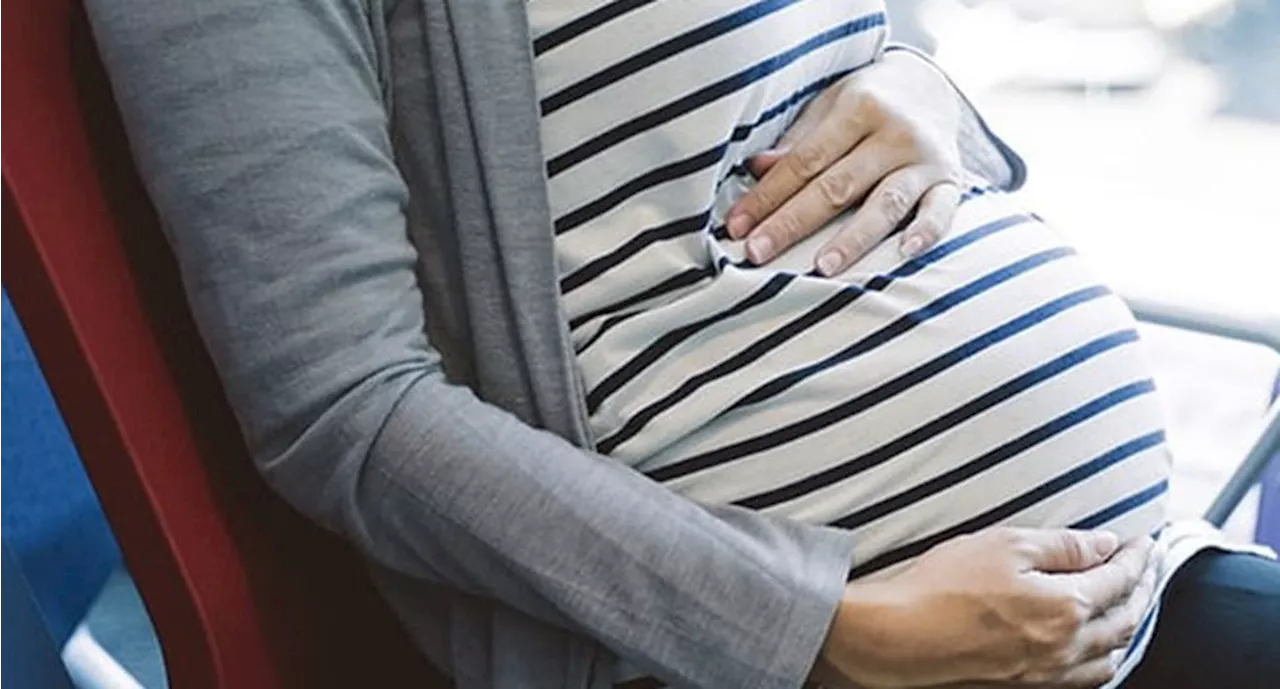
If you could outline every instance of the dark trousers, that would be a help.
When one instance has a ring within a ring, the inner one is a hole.
[[[1170,583],[1152,641],[1142,661],[1124,685],[1124,689],[1280,689],[1280,563],[1255,556],[1210,551],[1199,554],[1186,564]]]

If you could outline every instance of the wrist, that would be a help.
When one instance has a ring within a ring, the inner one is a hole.
[[[896,658],[904,648],[899,627],[906,617],[903,612],[911,606],[889,582],[854,583],[847,585],[818,658],[813,679],[824,684],[850,684],[862,687],[893,687],[902,685],[896,667],[900,665]]]

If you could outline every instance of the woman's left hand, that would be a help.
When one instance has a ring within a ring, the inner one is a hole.
[[[750,159],[749,166],[760,181],[730,208],[726,226],[733,239],[747,238],[747,257],[757,265],[767,262],[792,245],[810,235],[849,207],[860,204],[860,208],[842,221],[833,238],[820,249],[814,261],[821,274],[837,275],[890,234],[915,209],[916,213],[901,237],[900,250],[912,256],[935,242],[949,224],[960,199],[962,174],[958,141],[961,113],[959,99],[943,76],[917,55],[894,51],[836,83],[809,104],[773,150]]]

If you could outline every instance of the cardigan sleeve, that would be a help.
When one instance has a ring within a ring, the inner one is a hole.
[[[371,558],[411,577],[477,594],[597,640],[665,681],[694,687],[800,687],[826,635],[850,565],[853,541],[847,532],[777,519],[738,508],[697,506],[628,468],[531,427],[446,380],[426,333],[415,251],[403,215],[409,192],[394,162],[372,23],[383,20],[357,0],[89,0],[88,9],[143,178],[178,258],[189,302],[261,473],[275,490],[313,520],[345,536]]]

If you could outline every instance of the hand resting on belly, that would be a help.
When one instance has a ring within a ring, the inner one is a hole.
[[[965,201],[937,246],[910,260],[885,243],[835,278],[799,274],[774,300],[708,328],[655,361],[628,394],[604,402],[592,420],[598,439],[626,437],[611,453],[699,502],[741,506],[855,530],[860,538],[854,572],[860,576],[885,572],[945,539],[991,526],[1110,528],[1126,539],[1148,534],[1163,523],[1163,494],[1170,461],[1163,440],[1163,419],[1132,317],[1058,234],[1007,196],[988,192]],[[700,293],[632,318],[634,328],[666,329],[748,295],[779,275],[800,271],[807,246],[803,242],[766,267],[727,270]],[[600,384],[587,367],[589,388]],[[823,231],[805,241],[824,242]],[[740,245],[724,245],[731,258]]]

